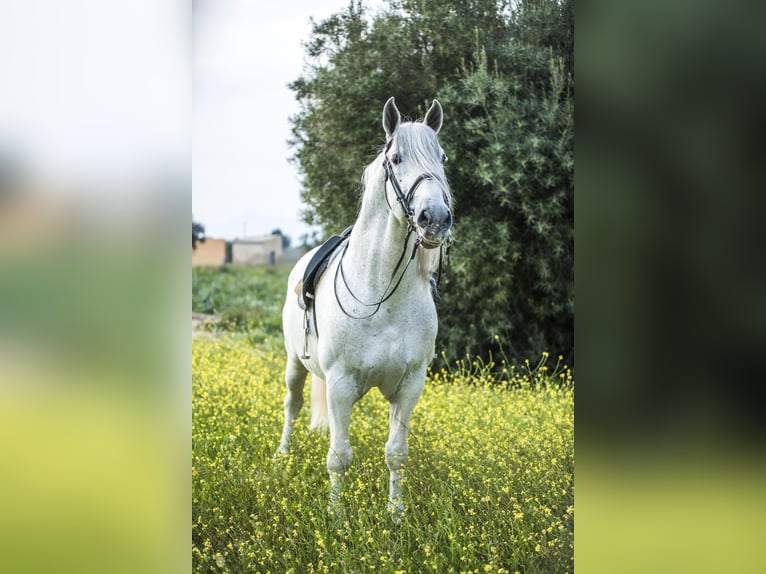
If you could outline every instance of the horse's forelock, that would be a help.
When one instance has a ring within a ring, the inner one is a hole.
[[[405,123],[400,126],[395,135],[395,142],[397,149],[409,159],[419,165],[423,171],[432,172],[437,175],[443,173],[443,166],[441,160],[441,150],[435,132],[423,124],[417,123]]]
[[[442,151],[435,132],[429,127],[419,122],[405,122],[400,125],[394,135],[394,144],[398,152],[403,154],[408,160],[413,162],[420,168],[416,171],[433,174],[441,184],[450,200],[452,200],[442,161]]]

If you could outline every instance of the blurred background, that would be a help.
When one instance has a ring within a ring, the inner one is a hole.
[[[764,569],[764,558],[754,551],[764,494],[764,409],[759,399],[762,353],[766,345],[766,264],[762,255],[764,194],[760,139],[766,87],[763,74],[753,73],[766,54],[766,45],[757,29],[765,11],[760,5],[734,6],[721,2],[669,3],[658,2],[622,3],[591,1],[578,4],[576,29],[578,96],[576,160],[577,217],[576,232],[578,379],[576,416],[577,472],[577,566],[584,571],[757,572]]]
[[[188,569],[190,415],[188,223],[191,186],[191,67],[190,8],[186,2],[31,1],[3,3],[0,12],[0,384],[0,553],[8,572],[165,572]]]

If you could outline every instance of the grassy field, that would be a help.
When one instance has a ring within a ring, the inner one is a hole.
[[[220,318],[218,325],[219,329],[248,333],[254,343],[263,338],[281,337],[281,311],[284,301],[288,276],[292,265],[282,265],[271,267],[255,267],[243,265],[228,265],[220,267],[201,267],[192,269],[192,312],[215,314]]]
[[[375,389],[354,407],[350,428],[354,457],[342,497],[347,511],[344,520],[332,520],[326,508],[329,488],[325,462],[329,436],[308,430],[308,401],[296,424],[290,457],[273,458],[281,434],[284,356],[279,338],[257,339],[271,320],[259,318],[248,327],[200,333],[193,338],[193,384],[192,547],[194,572],[310,573],[315,572],[445,572],[544,573],[573,571],[574,472],[573,381],[568,369],[486,364],[478,360],[457,362],[451,371],[432,372],[411,424],[409,467],[403,487],[407,512],[401,525],[396,525],[386,511],[388,472],[383,458],[388,419],[387,403]],[[237,271],[237,281],[257,283],[244,289],[228,287],[230,293],[245,292],[263,309],[283,296],[269,296],[264,283],[277,282],[278,270]],[[215,302],[217,290],[202,285],[216,274],[209,270],[210,276],[197,275],[195,290]]]

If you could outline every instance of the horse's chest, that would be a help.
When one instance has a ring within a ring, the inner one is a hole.
[[[358,321],[341,321],[334,325],[334,332],[324,342],[332,341],[332,346],[323,348],[324,368],[340,367],[343,372],[351,374],[364,388],[363,392],[376,385],[385,393],[384,388],[401,380],[413,371],[424,369],[433,358],[437,325],[435,312],[397,314],[382,308],[374,320]]]
[[[421,361],[424,355],[432,351],[436,334],[436,324],[424,321],[399,320],[395,322],[376,322],[353,331],[347,331],[345,339],[349,349],[353,349],[358,356],[367,358],[369,362],[376,363]]]
[[[426,366],[432,361],[434,350],[433,336],[430,340],[393,330],[386,329],[371,335],[365,345],[355,345],[353,353],[347,353],[345,357],[346,372],[352,375],[357,385],[357,391],[360,396],[377,386],[386,397],[395,393],[402,381],[410,377],[415,372],[425,372]]]
[[[435,335],[435,330],[411,329],[404,327],[396,327],[390,326],[369,333],[366,344],[359,345],[359,352],[369,358],[370,362],[377,363],[403,363],[420,362],[426,354],[430,353],[434,345]]]

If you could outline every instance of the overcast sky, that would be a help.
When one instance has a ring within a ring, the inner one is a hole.
[[[311,17],[320,20],[345,8],[349,0],[289,0],[269,2],[253,0],[199,0],[194,3],[193,71],[193,217],[205,226],[207,236],[231,239],[248,235],[268,234],[277,227],[296,241],[310,229],[300,222],[300,185],[296,168],[288,163],[289,116],[298,111],[298,106],[287,84],[300,76],[303,65],[303,42],[309,38]]]
[[[188,180],[190,137],[188,3],[181,0],[160,3],[155,0],[67,0],[26,0],[3,3],[0,35],[0,158],[12,162],[49,193],[63,193],[75,188],[94,189],[107,195],[141,187],[146,181],[159,178],[177,183],[176,189]]]

